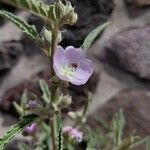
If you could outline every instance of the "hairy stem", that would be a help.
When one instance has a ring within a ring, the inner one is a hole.
[[[53,69],[53,58],[54,52],[57,46],[57,38],[58,30],[54,30],[53,32],[52,30],[52,40],[51,51],[51,55],[50,55],[51,57],[49,58],[50,62],[50,75],[52,79],[55,75],[55,73]],[[52,120],[51,123],[51,134],[52,140],[53,150],[56,150],[57,148],[56,142],[57,130],[57,122],[56,115],[55,115]],[[53,84],[52,81],[50,86],[51,90],[51,100],[54,104],[55,101],[55,99],[57,88]]]

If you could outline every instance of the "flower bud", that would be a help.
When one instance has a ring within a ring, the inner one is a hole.
[[[78,15],[76,13],[72,12],[73,13],[70,13],[68,17],[69,19],[69,23],[70,25],[74,25],[77,21],[78,19]]]
[[[57,41],[57,43],[60,43],[62,40],[62,35],[61,30],[58,34]]]
[[[68,112],[68,116],[73,120],[76,120],[77,116],[75,112],[71,111],[72,112]]]
[[[62,0],[56,0],[55,5],[54,3],[55,7],[55,14],[57,18],[58,19],[62,19],[65,15],[65,5],[60,1]]]
[[[44,39],[48,42],[51,43],[52,38],[52,34],[50,30],[48,30],[44,27],[41,32],[41,36],[45,38]]]
[[[70,2],[67,2],[66,9],[66,18],[69,24],[72,25],[76,23],[78,18],[78,16],[75,12],[74,7],[73,8]]]
[[[31,125],[27,126],[23,132],[24,137],[25,136],[30,135],[30,136],[34,136],[38,130],[38,127],[36,123],[32,123]]]
[[[61,110],[64,109],[70,105],[72,101],[71,96],[67,95],[63,96],[60,96],[58,101],[57,108]]]
[[[38,105],[37,101],[33,100],[29,100],[27,104],[27,108],[31,109],[35,109],[39,106]]]
[[[52,38],[52,34],[50,30],[48,30],[44,27],[41,32],[40,35],[37,36],[36,39],[37,44],[42,48],[47,51],[49,51],[51,44]]]
[[[70,140],[74,142],[76,142],[80,143],[83,139],[83,133],[81,132],[77,129],[70,126],[67,126],[63,128],[64,137],[65,137]]]
[[[55,18],[54,16],[55,20],[56,22],[57,20],[58,25],[61,26],[65,24],[69,24],[72,25],[76,23],[78,18],[76,12],[75,14],[74,8],[69,1],[66,1],[66,2],[64,5],[61,0],[56,0],[55,4],[54,5],[54,13],[53,11]]]

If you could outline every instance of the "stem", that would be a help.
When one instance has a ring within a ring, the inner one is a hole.
[[[57,38],[58,30],[54,30],[53,32],[52,30],[52,41],[51,50],[51,54],[49,58],[50,64],[50,74],[51,78],[55,76],[55,73],[53,69],[53,58],[54,52],[57,46]],[[52,140],[53,150],[56,150],[57,148],[56,144],[57,128],[57,123],[56,114],[51,121],[51,136]],[[50,85],[51,93],[51,100],[54,104],[55,101],[55,98],[57,89],[53,84]]]
[[[56,143],[57,130],[56,129],[56,118],[54,115],[53,119],[50,124],[51,130],[51,134],[52,140],[53,150],[57,150]]]

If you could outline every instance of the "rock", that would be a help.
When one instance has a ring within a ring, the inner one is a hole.
[[[139,28],[135,28],[126,30],[119,33],[112,37],[104,49],[105,55],[105,57],[107,61],[115,66],[119,67],[137,75],[138,77],[146,79],[150,79],[150,50],[149,52],[150,46],[150,35],[149,37],[150,31],[150,27],[143,27]]]
[[[10,42],[1,42],[0,45],[0,77],[6,73],[8,71],[14,67],[14,66],[18,61],[18,60],[23,53],[23,48],[21,43],[19,42],[12,41]]]
[[[67,45],[73,45],[78,47],[81,46],[82,43],[85,38],[89,32],[99,25],[102,24],[107,21],[108,18],[111,14],[114,7],[114,4],[112,0],[84,0],[80,1],[76,0],[71,0],[71,2],[77,7],[75,7],[79,17],[77,24],[76,24],[73,26],[66,26],[67,31],[68,32],[64,33],[64,37],[65,37],[62,44],[66,46]]]
[[[141,6],[146,6],[150,5],[150,0],[125,0],[126,4],[130,6],[131,5],[138,7]]]
[[[121,108],[123,109],[126,121],[124,133],[126,136],[130,134],[133,130],[136,130],[136,135],[140,135],[141,137],[145,137],[146,135],[150,135],[150,115],[149,117],[150,111],[149,107],[150,105],[150,92],[145,90],[135,89],[127,89],[129,90],[125,90],[119,93],[103,105],[97,109],[94,113],[94,115],[89,115],[93,118],[90,119],[94,120],[94,118],[98,118],[100,117],[106,121],[106,122],[110,122],[112,118],[115,114]],[[90,120],[90,123],[95,122]]]
[[[0,3],[0,10],[4,9],[11,12],[15,12],[17,10],[15,8],[9,5],[5,4],[1,2]],[[5,20],[3,19],[1,19],[0,24],[0,26],[4,24],[5,22]]]

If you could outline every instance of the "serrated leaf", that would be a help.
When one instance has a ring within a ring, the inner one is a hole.
[[[50,90],[48,86],[44,80],[40,80],[39,83],[41,89],[43,93],[43,97],[42,95],[43,100],[44,100],[49,103],[51,101],[51,97]]]
[[[35,40],[37,35],[38,35],[38,33],[35,27],[36,26],[32,26],[28,24],[24,21],[19,18],[13,14],[9,12],[2,10],[0,10],[0,16],[1,16],[11,21],[12,22],[18,27],[30,38],[34,40]]]
[[[19,8],[24,9],[28,11],[29,11],[35,15],[40,17],[44,19],[45,19],[49,16],[47,16],[48,12],[47,13],[48,6],[41,1],[39,0],[0,0],[1,1],[8,4],[12,5]]]
[[[20,121],[14,125],[12,126],[11,127],[4,135],[1,139],[0,137],[0,150],[3,150],[5,145],[12,140],[15,135],[21,132],[24,128],[26,126],[30,123],[34,121],[37,117],[36,115],[27,115],[29,116],[24,116],[21,121]]]
[[[84,50],[88,50],[93,43],[97,36],[111,23],[106,22],[108,23],[105,23],[97,27],[88,34],[84,41],[82,46],[81,46]]]

